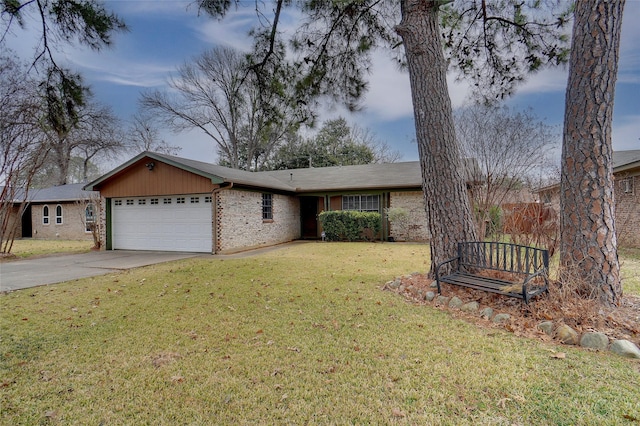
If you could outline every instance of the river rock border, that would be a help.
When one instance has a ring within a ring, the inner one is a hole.
[[[411,300],[449,308],[453,310],[458,310],[467,314],[476,315],[497,325],[507,325],[511,319],[511,314],[495,312],[490,306],[483,307],[476,301],[465,302],[456,296],[448,297],[436,294],[434,281],[429,289],[404,283],[419,272],[407,276],[399,277],[392,281],[387,282],[382,289],[397,293]],[[552,321],[544,321],[537,325],[538,329],[556,341],[561,344],[578,346],[589,349],[603,351],[607,350],[611,352],[627,358],[640,359],[640,348],[628,340],[618,340],[612,339],[605,334],[595,331],[586,332],[581,335],[570,326]]]

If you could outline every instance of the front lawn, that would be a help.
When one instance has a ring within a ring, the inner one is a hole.
[[[81,240],[42,240],[41,239],[18,239],[14,241],[11,253],[19,259],[31,257],[58,254],[82,253],[90,251],[93,245],[93,241]]]
[[[0,296],[0,424],[113,424],[196,425],[353,424],[521,424],[631,424],[640,420],[640,371],[638,362],[616,356],[527,340],[497,329],[484,329],[453,318],[447,313],[430,307],[411,304],[393,293],[381,291],[379,286],[399,275],[428,269],[428,246],[406,244],[308,243],[242,259],[191,259],[50,286],[13,292]],[[557,352],[567,353],[565,358],[552,356]]]
[[[621,273],[623,280],[623,288],[624,294],[631,294],[640,296],[640,248],[619,248],[619,256],[621,267]]]

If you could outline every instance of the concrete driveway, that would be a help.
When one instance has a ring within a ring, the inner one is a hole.
[[[25,260],[4,262],[0,263],[0,291],[9,291],[49,284],[53,284],[76,279],[101,275],[113,272],[170,261],[208,255],[200,253],[189,253],[115,250],[116,251],[102,251],[79,254],[52,256]]]

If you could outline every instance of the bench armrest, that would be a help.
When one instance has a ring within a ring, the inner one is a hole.
[[[540,276],[544,276],[545,287],[549,288],[548,287],[548,267],[542,267],[534,272],[534,273],[526,276],[524,281],[522,289],[523,293],[523,297],[526,304],[528,302],[527,284],[533,279]]]
[[[438,292],[439,295],[441,293],[440,278],[440,269],[443,265],[459,260],[459,257],[455,257],[444,261],[437,265],[435,269],[435,275]]]

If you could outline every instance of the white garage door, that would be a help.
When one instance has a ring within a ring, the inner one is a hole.
[[[212,210],[211,197],[200,194],[191,195],[123,198],[112,199],[112,248],[117,249],[199,252],[212,252]]]

